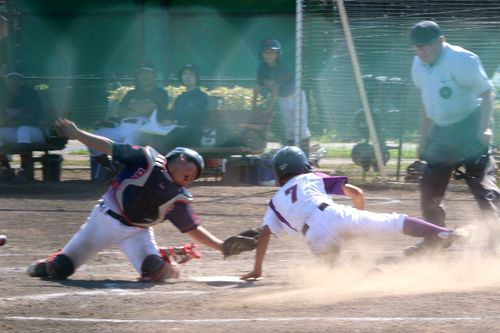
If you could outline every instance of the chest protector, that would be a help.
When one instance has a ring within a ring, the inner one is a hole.
[[[162,222],[165,218],[166,213],[173,209],[175,203],[180,202],[187,203],[193,200],[190,193],[180,186],[176,185],[167,171],[165,157],[150,147],[146,147],[144,151],[146,156],[146,167],[135,167],[135,172],[128,178],[124,179],[121,183],[115,184],[115,200],[122,216],[123,216],[131,226],[146,227]]]

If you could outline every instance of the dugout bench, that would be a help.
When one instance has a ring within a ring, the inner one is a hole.
[[[200,153],[206,161],[206,167],[203,176],[215,176],[222,179],[224,183],[230,184],[245,183],[252,183],[258,175],[253,175],[252,172],[257,172],[261,164],[261,159],[259,156],[264,153],[267,143],[267,135],[270,122],[270,117],[261,111],[243,110],[213,110],[209,112],[206,123],[203,127],[202,141],[202,145],[197,147],[191,147]]]
[[[29,144],[28,146],[24,145],[20,146],[19,144],[7,144],[2,147],[1,152],[9,155],[22,153],[30,151],[33,152],[42,152],[42,156],[33,156],[33,163],[41,163],[42,169],[42,177],[43,181],[59,181],[61,173],[63,159],[61,153],[54,153],[54,151],[60,151],[64,149],[67,143],[67,139],[58,135],[54,129],[46,128],[44,130],[46,142],[42,144]]]
[[[226,183],[247,183],[249,170],[254,166],[259,157],[265,150],[267,143],[267,135],[271,117],[262,111],[257,111],[241,109],[234,109],[228,110],[221,108],[210,107],[208,112],[206,121],[202,128],[202,137],[200,145],[188,147],[200,153],[205,160],[206,167],[201,177],[214,176],[221,179]],[[167,142],[168,135],[164,137],[155,135],[151,140],[151,145],[164,154],[174,147]]]

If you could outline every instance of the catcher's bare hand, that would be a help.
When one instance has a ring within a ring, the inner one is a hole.
[[[67,119],[60,118],[62,119],[57,119],[55,122],[55,126],[58,133],[60,135],[69,139],[73,139],[76,138],[77,134],[78,134],[79,130],[75,123]]]

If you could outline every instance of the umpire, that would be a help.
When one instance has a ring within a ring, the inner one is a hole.
[[[424,219],[440,226],[445,226],[445,213],[442,203],[452,172],[456,178],[463,178],[471,190],[482,211],[494,222],[497,217],[497,204],[500,199],[500,191],[496,184],[494,169],[489,156],[489,148],[491,136],[490,122],[492,117],[494,96],[492,83],[488,78],[477,55],[465,49],[446,42],[438,24],[432,21],[421,21],[413,26],[410,31],[410,37],[416,55],[412,64],[412,77],[414,84],[420,89],[423,108],[421,115],[421,125],[419,154],[421,159],[427,162],[421,181],[421,207]],[[427,239],[413,247],[413,250],[425,249],[433,242]],[[465,172],[460,172],[458,168],[465,166]]]

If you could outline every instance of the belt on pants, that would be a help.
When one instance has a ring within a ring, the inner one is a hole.
[[[106,207],[106,205],[102,202],[101,201],[100,206],[105,208],[104,213],[108,215],[118,221],[124,225],[129,226],[131,226],[123,216],[117,213]]]
[[[302,234],[305,236],[310,227],[307,223],[305,223],[302,228]],[[321,212],[322,211],[331,204],[325,203],[324,202],[320,204],[319,203],[318,208]]]

